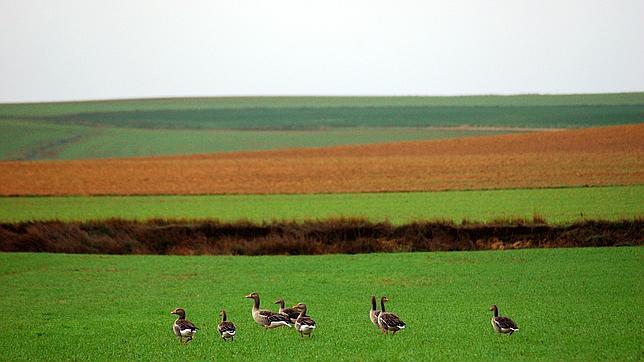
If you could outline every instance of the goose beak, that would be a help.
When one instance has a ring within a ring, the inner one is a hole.
[[[252,293],[247,295],[246,294],[245,298],[252,298]]]

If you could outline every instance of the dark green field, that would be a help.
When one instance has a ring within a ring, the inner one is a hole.
[[[378,106],[371,107],[355,106],[351,107],[305,108],[251,108],[176,110],[142,110],[69,114],[57,116],[48,116],[35,119],[61,124],[75,124],[104,125],[118,127],[188,129],[294,130],[301,130],[342,127],[430,127],[467,125],[481,127],[534,127],[545,128],[582,127],[641,122],[644,116],[644,105],[596,106],[571,106],[483,106],[479,107],[463,106]]]
[[[49,254],[0,254],[0,281],[6,291],[0,294],[0,307],[5,311],[0,336],[2,360],[204,360],[208,359],[275,360],[366,360],[491,359],[600,360],[640,360],[644,357],[642,328],[644,321],[642,247],[617,248],[541,249],[511,251],[275,257],[232,257],[100,256]],[[318,326],[312,338],[303,340],[292,330],[264,330],[251,320],[251,301],[242,297],[253,290],[261,293],[263,307],[274,309],[273,300],[282,296],[287,303],[306,302]],[[384,336],[369,322],[369,295],[389,296],[388,308],[398,314],[409,327],[395,336]],[[187,310],[187,317],[201,328],[187,347],[180,346],[170,331],[174,316],[168,312],[180,306]],[[510,315],[521,329],[512,336],[496,335],[490,327],[488,306],[496,302],[502,314]],[[216,332],[217,314],[223,307],[238,327],[238,336],[228,344],[220,340]]]

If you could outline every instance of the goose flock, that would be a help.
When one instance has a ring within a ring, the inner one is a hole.
[[[244,297],[253,300],[253,305],[251,311],[252,317],[255,322],[266,329],[271,329],[281,327],[294,327],[301,337],[311,336],[316,327],[316,323],[307,313],[307,305],[299,302],[290,308],[285,308],[285,302],[282,298],[278,299],[273,303],[279,305],[278,312],[260,308],[260,295],[254,291]],[[380,310],[377,310],[376,296],[371,296],[371,308],[369,315],[371,322],[387,336],[391,331],[393,336],[399,331],[404,330],[406,325],[396,314],[386,310],[385,305],[389,300],[385,295],[380,298]],[[182,308],[177,308],[170,312],[178,316],[173,325],[173,330],[180,343],[185,345],[192,339],[198,329],[192,322],[186,319],[186,311]],[[493,312],[491,323],[496,332],[510,335],[519,329],[515,322],[506,316],[499,316],[497,305],[492,305],[489,310]],[[227,319],[226,310],[220,310],[220,319],[217,329],[223,341],[233,340],[236,333],[236,325]]]

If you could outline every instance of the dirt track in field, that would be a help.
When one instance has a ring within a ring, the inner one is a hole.
[[[588,185],[644,184],[644,123],[635,125],[447,140],[407,142],[374,145],[237,153],[174,157],[65,161],[0,162],[0,195],[123,195],[146,194],[236,194],[419,191],[504,188],[549,187]]]

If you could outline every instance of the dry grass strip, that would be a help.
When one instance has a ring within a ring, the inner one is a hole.
[[[434,251],[506,249],[643,245],[643,219],[627,221],[585,221],[565,226],[549,225],[536,220],[510,220],[493,222],[488,224],[455,224],[447,222],[424,222],[396,226],[386,223],[374,223],[359,219],[335,219],[297,223],[293,222],[274,222],[270,224],[255,224],[243,222],[231,223],[204,220],[200,221],[153,220],[142,222],[115,219],[95,222],[61,222],[55,221],[8,224],[0,222],[0,252],[49,252],[115,254],[244,255],[282,255]]]

